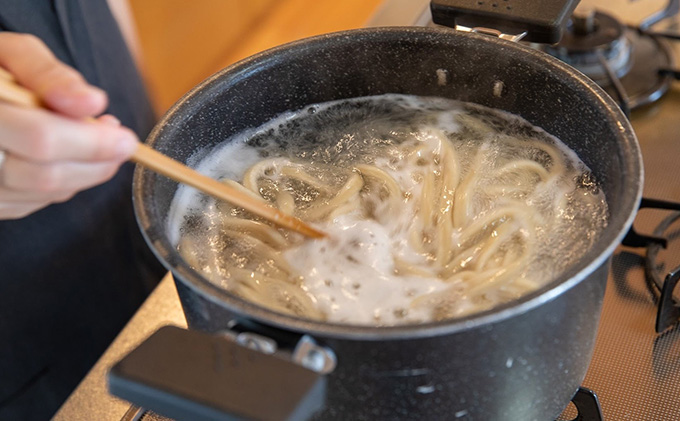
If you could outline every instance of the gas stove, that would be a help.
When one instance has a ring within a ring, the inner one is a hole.
[[[680,56],[680,39],[679,1],[582,1],[570,21],[560,42],[549,47],[532,45],[572,65],[602,86],[618,103],[631,120],[641,145],[645,169],[645,198],[663,200],[645,200],[649,208],[640,208],[634,227],[637,237],[630,236],[624,244],[614,253],[594,354],[582,388],[593,391],[599,402],[601,413],[591,412],[586,414],[579,403],[580,415],[572,402],[558,420],[680,420],[680,361],[679,294],[673,287],[680,277],[680,212],[672,210],[680,200],[680,178],[676,163],[680,156],[680,84],[673,79],[678,76],[675,60]],[[421,12],[413,16],[412,25],[433,26],[428,6],[424,1]],[[667,248],[659,241],[650,236],[667,239]],[[400,24],[391,16],[390,24]],[[655,209],[659,205],[671,210]],[[384,23],[374,20],[376,26]]]

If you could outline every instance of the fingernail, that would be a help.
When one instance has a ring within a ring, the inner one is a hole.
[[[116,152],[116,156],[120,158],[127,158],[131,156],[136,150],[139,144],[136,138],[133,134],[125,131],[122,135],[117,138],[117,142],[115,150]]]
[[[108,114],[107,114],[100,117],[99,120],[101,122],[112,127],[119,127],[121,124],[120,120],[116,117],[112,115]]]
[[[94,104],[98,104],[106,100],[106,93],[102,90],[97,87],[89,85],[79,85],[67,93],[76,101],[85,101]]]

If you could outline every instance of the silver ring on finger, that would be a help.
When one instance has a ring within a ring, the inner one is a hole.
[[[4,163],[6,159],[6,152],[0,149],[0,170],[1,170]]]

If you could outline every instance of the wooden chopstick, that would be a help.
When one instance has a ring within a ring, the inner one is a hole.
[[[174,180],[191,186],[205,193],[249,211],[279,226],[287,228],[312,238],[324,238],[326,234],[306,224],[302,221],[283,212],[271,206],[266,202],[245,193],[209,177],[203,175],[183,164],[162,154],[144,144],[140,144],[130,160],[141,164],[158,173],[166,176]]]
[[[209,177],[203,175],[183,164],[166,156],[144,144],[140,143],[130,160],[181,183],[191,186],[205,193],[240,207],[277,225],[294,231],[312,238],[321,238],[327,235],[298,219],[284,213],[265,202]],[[45,108],[44,104],[36,94],[17,84],[12,74],[0,67],[0,100],[17,105],[34,108]]]
[[[13,75],[0,67],[0,99],[6,102],[18,105],[22,105],[27,107],[40,108],[44,108],[44,105],[37,95],[25,88],[17,84]]]

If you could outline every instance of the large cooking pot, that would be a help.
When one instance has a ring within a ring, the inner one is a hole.
[[[610,212],[609,224],[589,251],[555,280],[520,299],[484,312],[449,321],[394,327],[352,326],[312,321],[274,312],[243,300],[214,285],[184,262],[167,236],[167,214],[178,184],[141,167],[135,172],[134,199],[139,223],[152,249],[173,274],[190,329],[213,332],[234,329],[262,334],[276,341],[280,350],[295,343],[303,335],[314,343],[323,363],[315,368],[325,373],[325,403],[314,419],[370,420],[383,419],[547,420],[556,418],[569,402],[585,376],[592,353],[606,282],[610,257],[632,222],[641,193],[642,169],[640,150],[631,126],[616,104],[595,84],[569,66],[538,51],[502,39],[444,29],[411,27],[354,30],[311,38],[266,51],[227,68],[209,78],[186,95],[163,118],[147,140],[150,145],[180,162],[246,128],[256,127],[282,112],[334,99],[391,93],[437,96],[468,101],[515,113],[561,139],[587,164],[605,193]],[[258,396],[258,406],[268,406],[268,396]],[[269,380],[279,381],[274,373]]]

